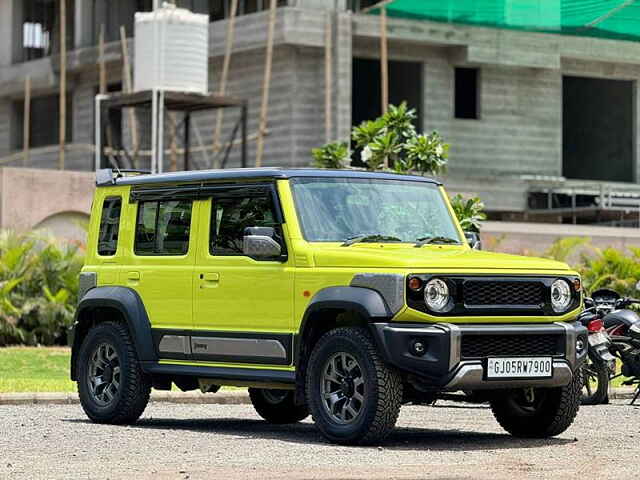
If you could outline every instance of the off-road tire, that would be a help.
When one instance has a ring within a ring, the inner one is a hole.
[[[287,424],[296,423],[308,417],[309,411],[306,405],[296,405],[294,401],[294,391],[274,391],[265,389],[253,388],[249,388],[249,395],[252,403],[257,413],[266,421],[273,424]]]
[[[588,380],[588,373],[583,369],[588,369],[595,373],[595,376],[597,380],[597,389],[589,395],[588,392],[585,392],[586,387],[583,386],[581,397],[581,401],[582,405],[598,405],[607,403],[609,380],[609,368],[603,361],[591,361],[589,358],[582,366],[583,371],[582,374],[584,385]]]
[[[316,426],[327,439],[336,443],[348,445],[366,445],[377,444],[386,438],[393,429],[398,417],[403,396],[403,384],[400,374],[382,361],[371,335],[365,328],[355,327],[351,328],[339,328],[329,331],[321,337],[314,347],[310,357],[307,370],[306,389],[307,402]],[[357,360],[362,370],[366,399],[359,416],[350,424],[342,425],[332,420],[322,402],[321,387],[323,371],[325,364],[331,356],[342,352],[347,353]]]
[[[581,400],[582,378],[581,370],[579,368],[574,375],[571,383],[564,387],[559,388],[537,389],[538,392],[545,395],[541,403],[534,413],[525,415],[513,403],[518,391],[507,391],[500,393],[490,402],[493,413],[499,424],[508,432],[514,436],[524,438],[546,438],[556,436],[564,432],[573,422],[580,407]]]
[[[148,403],[152,384],[149,376],[143,373],[138,362],[133,342],[126,326],[120,323],[112,322],[106,322],[98,325],[90,330],[83,342],[78,356],[77,365],[78,378],[77,385],[81,406],[89,418],[96,423],[121,424],[130,424],[135,422],[142,414]],[[88,373],[90,357],[96,348],[103,343],[108,343],[114,347],[119,358],[120,366],[120,385],[117,393],[111,403],[105,406],[99,405],[94,399],[88,383]]]

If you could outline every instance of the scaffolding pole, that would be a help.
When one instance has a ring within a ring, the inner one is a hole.
[[[331,141],[332,133],[332,97],[333,93],[332,84],[332,64],[333,60],[332,55],[332,15],[329,11],[326,16],[325,33],[325,140],[327,143]]]
[[[30,120],[31,88],[31,78],[28,74],[25,78],[25,93],[23,111],[23,166],[27,166],[30,160]]]
[[[235,35],[235,20],[237,15],[238,5],[238,0],[231,0],[231,10],[228,20],[226,36],[226,46],[218,93],[223,97],[226,93],[226,87],[230,65],[230,62]],[[222,108],[217,113],[213,141],[214,148],[219,145],[221,134],[224,111]],[[219,165],[211,165],[211,167],[217,168]]]
[[[120,35],[123,63],[124,88],[126,93],[130,93],[133,91],[131,74],[128,51],[125,26],[120,26]],[[133,150],[132,160],[133,168],[136,168],[139,146],[137,124],[134,110],[129,108],[129,121],[131,133],[131,138]]]
[[[265,72],[263,84],[261,109],[256,151],[256,167],[262,166],[262,161],[264,150],[264,134],[267,127],[267,122],[269,95],[270,86],[273,55],[274,32],[275,28],[277,0],[270,0],[269,19],[267,38],[266,56],[265,65]]]
[[[99,93],[104,96],[107,92],[107,79],[106,75],[105,54],[105,29],[104,24],[100,24],[99,43]]]
[[[60,170],[64,170],[65,166],[66,121],[66,46],[66,0],[60,0],[60,81],[59,104],[59,162],[58,166]]]

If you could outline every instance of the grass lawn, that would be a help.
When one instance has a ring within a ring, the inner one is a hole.
[[[0,393],[19,392],[76,392],[76,385],[69,378],[70,349],[62,347],[9,347],[0,349]]]
[[[65,347],[8,347],[0,349],[0,393],[41,392],[76,392],[76,384],[69,379],[70,349]],[[624,379],[620,377],[612,381],[612,386],[619,387]],[[233,389],[233,387],[225,387],[225,389]]]

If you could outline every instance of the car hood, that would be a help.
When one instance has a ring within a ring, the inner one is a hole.
[[[473,250],[465,247],[453,246],[427,246],[420,248],[405,245],[373,244],[359,244],[348,247],[328,246],[317,248],[314,252],[315,265],[321,267],[386,268],[432,269],[445,270],[501,270],[570,271],[569,267],[564,263],[546,259]]]

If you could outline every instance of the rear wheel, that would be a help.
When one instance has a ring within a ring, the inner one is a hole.
[[[394,428],[400,409],[403,391],[402,380],[398,372],[386,365],[379,356],[372,338],[367,330],[362,328],[339,328],[326,333],[316,344],[309,360],[306,382],[307,401],[317,427],[325,437],[334,442],[344,444],[372,444],[382,441]]]
[[[503,428],[514,436],[528,438],[543,438],[555,436],[564,432],[573,422],[580,406],[582,382],[581,370],[578,370],[569,385],[559,388],[533,388],[512,390],[500,393],[491,402],[491,407],[494,415],[498,422]]]
[[[256,412],[265,420],[270,423],[277,424],[286,424],[299,422],[304,419],[309,415],[309,411],[306,405],[296,405],[294,401],[294,392],[289,390],[262,389],[254,388],[249,388],[249,395]]]
[[[137,359],[134,346],[126,326],[112,322],[105,322],[90,330],[83,342],[79,353],[77,366],[78,378],[77,385],[81,405],[87,415],[92,421],[100,423],[122,424],[133,423],[139,418],[148,404],[151,388],[151,379],[142,372]]]
[[[582,371],[584,382],[582,392],[581,403],[584,405],[597,405],[605,403],[607,398],[609,381],[609,367],[603,362],[595,362],[588,358],[582,367]]]

